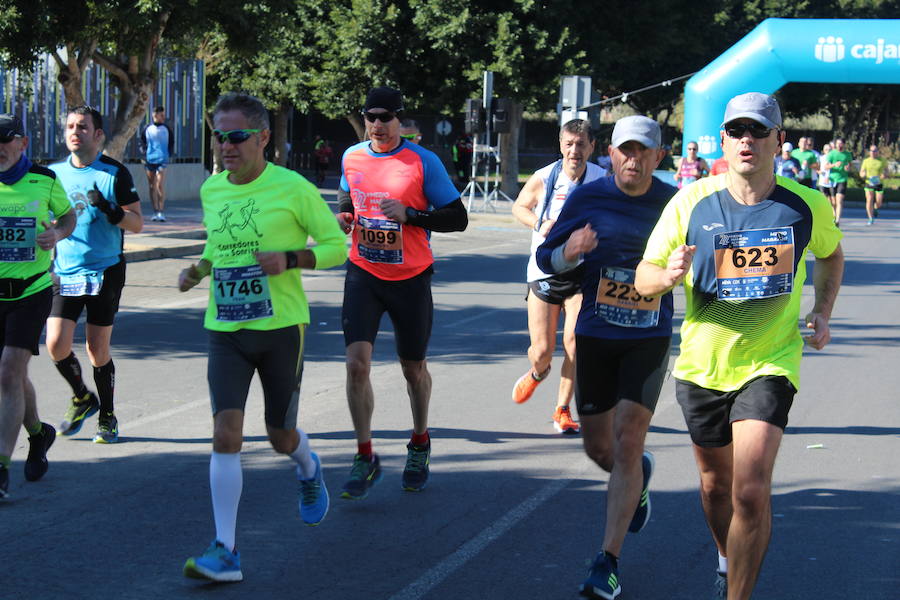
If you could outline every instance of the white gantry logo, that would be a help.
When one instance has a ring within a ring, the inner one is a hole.
[[[837,62],[844,59],[845,55],[845,48],[842,37],[829,36],[818,38],[818,42],[815,47],[815,58],[823,62],[830,63]]]
[[[698,143],[698,147],[699,153],[707,155],[716,153],[718,149],[718,142],[715,136],[707,135],[699,136]]]

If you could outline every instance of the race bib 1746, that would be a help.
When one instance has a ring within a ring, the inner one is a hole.
[[[213,291],[216,304],[217,314],[216,319],[220,321],[246,321],[274,316],[268,278],[259,264],[242,267],[220,268],[213,268],[213,275],[214,280]]]

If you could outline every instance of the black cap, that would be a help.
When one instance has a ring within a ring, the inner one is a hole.
[[[364,107],[366,111],[373,108],[381,108],[394,113],[403,111],[403,99],[400,91],[389,87],[377,87],[369,90]]]
[[[4,137],[23,136],[25,135],[22,121],[16,116],[12,114],[0,114],[0,136]]]

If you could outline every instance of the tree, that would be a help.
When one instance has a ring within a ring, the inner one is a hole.
[[[9,64],[26,70],[31,68],[36,57],[43,52],[51,52],[61,69],[59,79],[64,88],[67,104],[84,104],[80,89],[83,75],[91,60],[107,71],[118,93],[117,111],[108,127],[105,153],[120,160],[126,145],[136,131],[147,110],[151,91],[156,79],[155,65],[160,46],[165,38],[178,42],[197,39],[215,23],[232,44],[240,48],[246,32],[251,29],[255,16],[262,12],[275,10],[282,2],[269,2],[261,7],[235,0],[223,0],[219,2],[200,1],[150,0],[96,2],[88,0],[8,0],[0,16],[0,47],[7,49],[2,58]],[[66,49],[65,57],[60,52],[61,47]]]

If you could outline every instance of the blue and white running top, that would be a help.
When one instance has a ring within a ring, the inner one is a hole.
[[[75,275],[101,271],[121,261],[124,239],[124,230],[109,222],[105,214],[90,204],[87,193],[96,185],[107,201],[123,207],[140,201],[130,173],[123,164],[99,153],[97,157],[88,167],[78,168],[73,166],[70,159],[50,166],[65,188],[69,201],[77,217],[77,224],[71,235],[57,243],[54,264],[54,272],[59,275]]]

